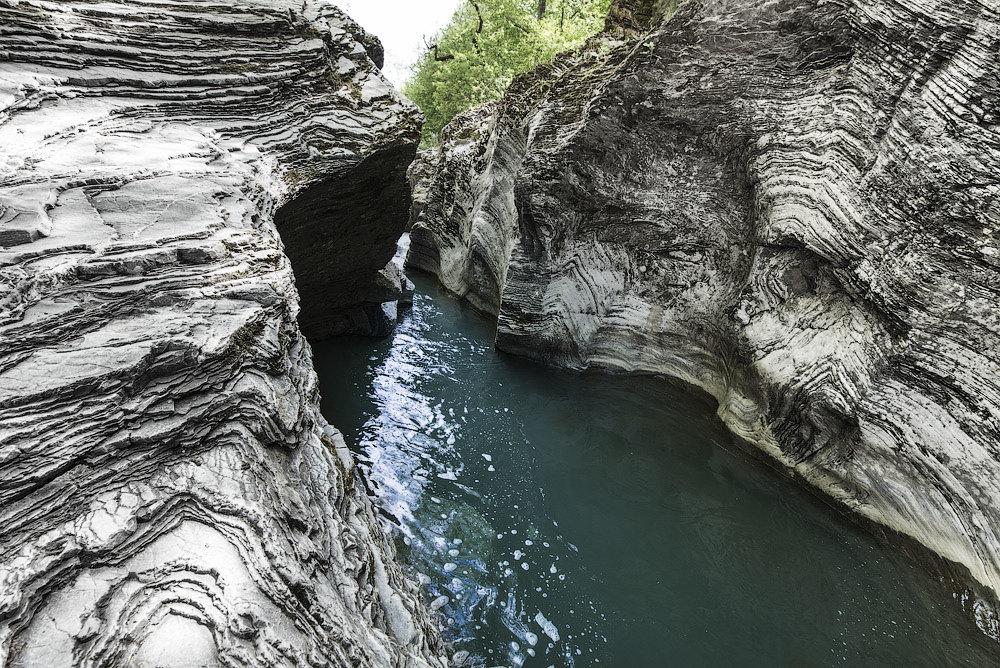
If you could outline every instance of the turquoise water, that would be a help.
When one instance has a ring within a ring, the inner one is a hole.
[[[439,291],[431,280],[418,277],[415,305],[390,340],[344,339],[315,346],[326,418],[343,430],[384,510],[397,530],[401,555],[422,583],[427,602],[445,616],[447,638],[469,655],[467,666],[984,666],[997,664],[1000,647],[977,631],[946,584],[864,533],[788,479],[740,452],[717,420],[710,402],[657,379],[564,373],[500,355],[493,348],[493,324]]]

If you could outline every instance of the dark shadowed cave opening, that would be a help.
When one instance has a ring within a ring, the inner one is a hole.
[[[398,143],[371,154],[355,165],[310,186],[275,212],[275,223],[294,271],[301,307],[299,322],[304,334],[312,342],[346,334],[387,335],[391,325],[382,309],[382,304],[398,299],[400,292],[399,282],[381,272],[394,255],[399,237],[403,234],[409,216],[410,194],[405,171],[416,155],[416,145],[409,143]]]

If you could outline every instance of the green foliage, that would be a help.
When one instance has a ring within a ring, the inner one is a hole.
[[[679,0],[655,0],[653,8],[653,23],[654,25],[665,19],[669,19],[677,10]]]
[[[552,59],[557,53],[574,47],[602,29],[611,0],[549,0],[541,5],[545,7],[544,18],[538,20],[539,0],[467,0],[456,12],[451,21],[434,39],[430,48],[415,65],[410,79],[404,87],[404,93],[421,107],[427,119],[424,131],[424,146],[434,143],[442,127],[457,114],[481,103],[499,99],[514,76]]]

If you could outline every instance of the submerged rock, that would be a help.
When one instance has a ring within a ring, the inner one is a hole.
[[[931,4],[900,0],[746,2],[731,0],[685,0],[671,18],[656,21],[657,3],[621,0],[609,17],[607,33],[515,80],[503,101],[462,114],[442,132],[441,159],[422,218],[413,228],[409,265],[436,273],[447,288],[498,317],[498,348],[560,365],[663,374],[703,388],[719,401],[719,413],[731,429],[855,512],[915,539],[935,552],[966,567],[976,581],[1000,592],[1000,67],[1000,19],[994,6],[977,0],[946,0]]]
[[[413,586],[401,575],[341,435],[320,416],[310,347],[297,324],[301,304],[292,273],[294,265],[302,295],[301,325],[318,334],[383,328],[387,316],[355,316],[391,306],[403,281],[390,261],[407,216],[405,173],[419,138],[419,112],[387,84],[372,61],[382,48],[332,5],[312,0],[245,0],[223,3],[0,1],[0,455],[0,666],[120,665],[443,666],[448,662]]]

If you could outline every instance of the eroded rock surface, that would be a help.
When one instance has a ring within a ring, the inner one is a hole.
[[[408,232],[415,223],[422,219],[424,210],[440,162],[441,152],[439,147],[432,147],[417,154],[416,158],[407,170],[407,177],[409,182],[412,200],[409,213]]]
[[[968,570],[976,581],[1000,592],[1000,23],[995,3],[977,0],[876,0],[749,2],[741,0],[685,0],[675,15],[642,35],[637,22],[656,13],[651,3],[619,1],[605,35],[519,79],[499,104],[468,112],[443,131],[442,160],[408,258],[410,265],[437,273],[446,287],[499,318],[497,345],[502,349],[574,368],[593,367],[663,374],[706,389],[719,401],[719,414],[733,430],[857,513],[909,536]]]
[[[341,435],[321,417],[310,349],[298,326],[299,298],[279,230],[294,261],[304,299],[303,323],[320,334],[384,324],[384,317],[363,315],[398,296],[402,278],[389,262],[406,221],[405,172],[419,137],[418,112],[382,79],[375,66],[381,47],[331,5],[314,0],[244,0],[216,4],[170,1],[0,0],[0,666],[444,666],[440,644],[411,584],[400,574]]]

